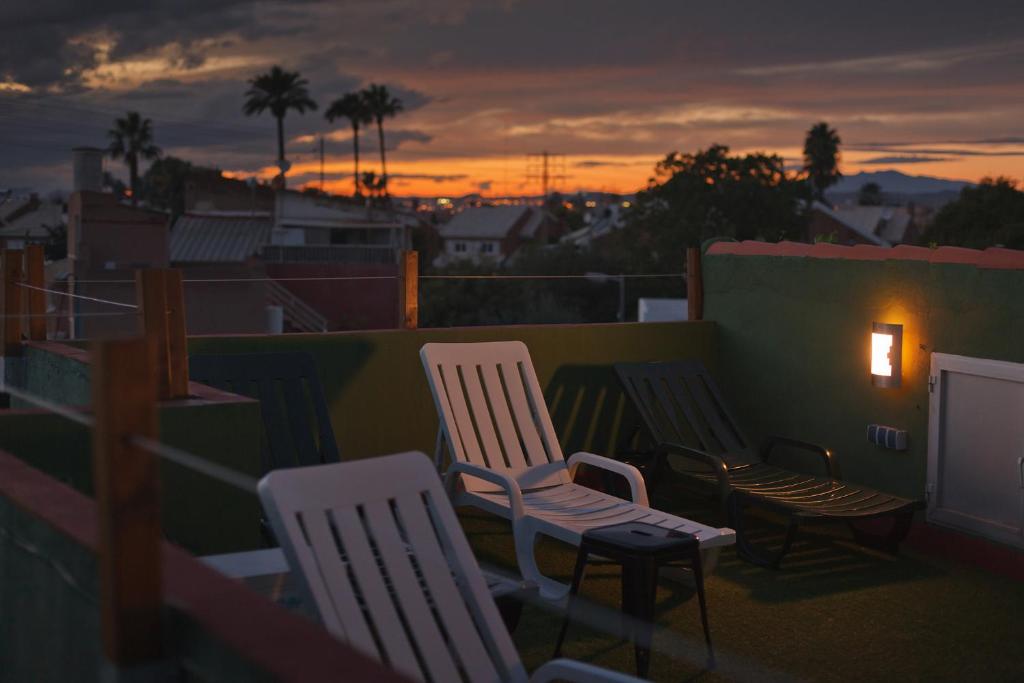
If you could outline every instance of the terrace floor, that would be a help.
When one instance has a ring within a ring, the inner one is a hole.
[[[762,569],[739,560],[731,549],[724,552],[716,572],[706,581],[711,627],[719,664],[714,672],[703,670],[704,651],[697,606],[691,591],[681,584],[662,580],[658,596],[658,625],[666,629],[656,638],[650,673],[651,680],[720,681],[777,680],[847,681],[906,680],[950,681],[1024,680],[1024,651],[1019,647],[1024,600],[1024,585],[1012,579],[905,549],[896,558],[861,548],[851,541],[846,528],[814,527],[801,531],[781,570]],[[625,672],[635,671],[631,644],[576,623],[570,628],[563,654]],[[503,521],[473,510],[461,510],[462,522],[481,562],[514,569],[514,554],[510,529]],[[561,617],[538,605],[527,605],[513,639],[530,670],[550,659]],[[589,568],[582,592],[590,601],[618,609],[619,575],[615,565]],[[661,489],[653,505],[714,524],[714,508],[680,505],[695,495],[672,482]],[[568,582],[575,557],[574,549],[552,542],[537,553],[545,571]],[[755,539],[772,543],[775,530],[769,524],[754,522]]]

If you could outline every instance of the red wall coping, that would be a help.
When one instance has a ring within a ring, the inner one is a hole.
[[[163,542],[164,601],[194,619],[207,632],[247,660],[282,681],[337,681],[341,675],[348,680],[393,682],[400,683],[407,680],[332,636],[323,628],[306,618],[289,612],[237,581],[227,578],[203,564],[177,546]],[[0,495],[77,543],[95,553],[97,545],[96,503],[84,495],[32,468],[8,453],[0,451]]]
[[[829,259],[864,260],[878,261],[887,260],[910,260],[944,264],[961,264],[993,269],[1024,269],[1024,251],[993,247],[982,250],[945,246],[934,249],[909,245],[899,245],[891,248],[868,245],[845,246],[827,243],[809,244],[785,241],[776,243],[753,241],[733,242],[724,241],[713,243],[706,253],[712,255],[769,256],[794,256]]]

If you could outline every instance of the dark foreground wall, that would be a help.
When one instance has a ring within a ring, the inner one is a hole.
[[[718,243],[704,257],[705,315],[718,324],[720,378],[740,417],[755,439],[776,432],[821,442],[835,450],[846,478],[904,495],[923,497],[926,468],[930,353],[937,352],[1024,362],[1024,252],[987,250],[855,247]],[[872,321],[904,324],[903,383],[900,388],[874,388],[870,378],[870,337]],[[865,433],[869,422],[909,429],[910,447],[906,452],[880,449],[867,443]]]
[[[0,451],[0,681],[35,683],[106,680],[100,677],[101,646],[97,568],[97,533],[96,506],[90,499]],[[163,544],[164,641],[166,658],[180,681],[385,681],[399,683],[403,679],[336,640],[312,620],[290,613],[238,583],[212,571],[170,543]]]

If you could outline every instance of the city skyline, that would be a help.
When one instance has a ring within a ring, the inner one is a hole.
[[[526,155],[544,150],[565,155],[566,182],[558,189],[631,192],[643,187],[656,161],[672,150],[691,152],[717,142],[737,152],[760,151],[781,154],[792,168],[799,165],[804,132],[817,121],[826,120],[842,136],[843,173],[884,169],[971,181],[987,176],[1024,176],[1024,38],[1024,9],[1014,2],[988,2],[983,10],[933,2],[867,3],[821,11],[805,1],[773,7],[743,0],[710,7],[681,3],[642,3],[430,2],[275,3],[271,2],[112,2],[98,10],[55,0],[0,11],[0,186],[52,188],[70,185],[70,147],[103,144],[114,117],[134,109],[153,119],[157,143],[165,152],[239,176],[276,173],[273,118],[246,118],[241,110],[248,79],[277,63],[308,78],[320,111],[286,117],[290,187],[319,182],[316,134],[326,134],[326,190],[351,192],[350,128],[341,121],[329,126],[321,114],[332,99],[372,81],[386,84],[405,102],[406,111],[385,123],[391,191],[401,195],[536,195],[540,185],[526,182]],[[374,134],[362,136],[363,170],[379,172]],[[114,174],[124,175],[119,163],[107,162]]]

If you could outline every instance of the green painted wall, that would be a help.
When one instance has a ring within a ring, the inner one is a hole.
[[[315,356],[329,404],[332,422],[343,458],[361,458],[413,449],[433,453],[437,429],[437,417],[419,356],[419,347],[428,342],[463,342],[521,340],[528,346],[541,383],[545,388],[566,451],[589,447],[599,453],[607,453],[624,434],[622,403],[610,367],[616,361],[688,358],[701,358],[714,366],[714,324],[704,323],[668,323],[526,326],[359,332],[313,335],[199,337],[190,339],[190,353],[257,352],[275,350],[307,350]]]
[[[572,326],[537,326],[270,336],[204,337],[190,339],[191,352],[231,352],[306,349],[315,355],[330,407],[331,418],[343,459],[359,458],[414,449],[433,453],[438,420],[417,352],[428,341],[472,341],[521,340],[528,344],[566,453],[584,449],[610,455],[631,436],[635,417],[627,406],[610,368],[615,361],[700,357],[714,366],[714,326],[711,322]],[[257,498],[165,461],[161,473],[161,497],[165,536],[196,554],[211,554],[261,547]],[[162,441],[212,461],[258,477],[260,473],[260,433],[258,404],[252,401],[232,402],[192,400],[164,404],[160,410]],[[54,415],[32,411],[0,411],[0,447],[84,493],[92,494],[91,449],[89,431]],[[81,404],[89,402],[88,366],[75,360],[36,349],[26,356],[22,379],[33,392],[61,403]]]
[[[1024,272],[915,261],[862,261],[795,257],[710,255],[704,258],[705,316],[718,324],[720,379],[750,436],[759,439],[774,432],[819,442],[835,450],[845,478],[903,495],[923,497],[926,468],[929,394],[927,384],[931,352],[938,352],[1024,362]],[[886,389],[873,387],[870,380],[870,334],[872,321],[904,324],[902,387]],[[908,429],[911,447],[905,452],[881,449],[866,442],[866,427],[873,422]]]

